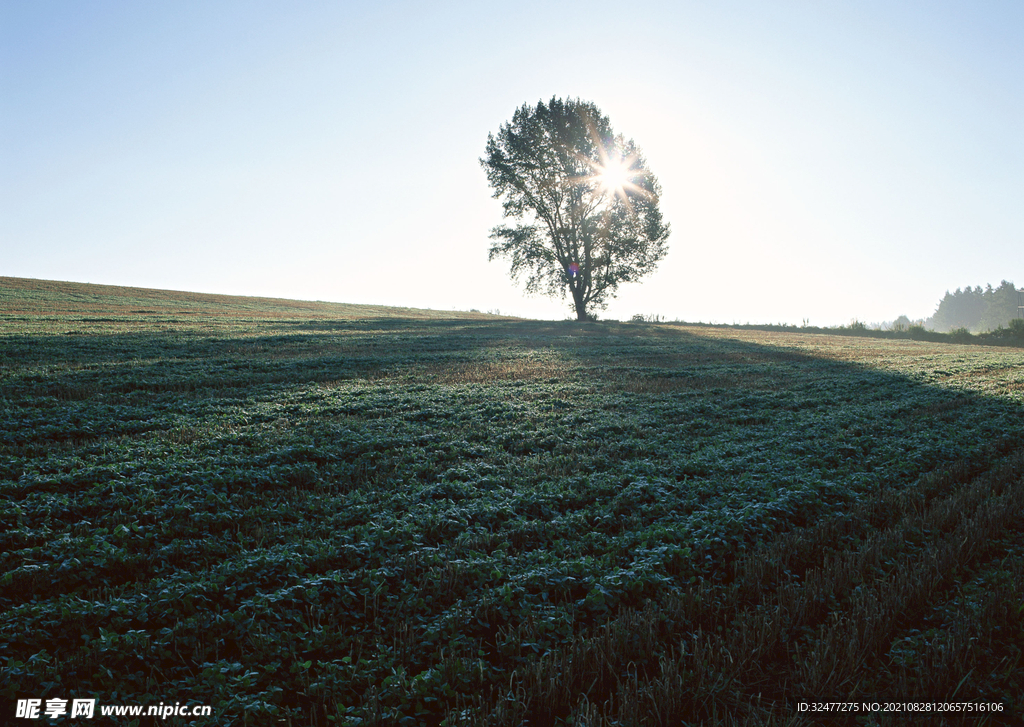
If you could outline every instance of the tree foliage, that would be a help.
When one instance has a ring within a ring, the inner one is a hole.
[[[547,104],[523,105],[496,135],[489,134],[485,157],[480,160],[495,195],[502,203],[505,217],[515,222],[514,226],[500,225],[492,229],[489,259],[508,258],[513,279],[524,279],[526,292],[564,298],[568,291],[578,320],[591,319],[594,310],[604,308],[622,283],[635,282],[652,272],[667,252],[668,225],[664,223],[658,205],[661,188],[634,142],[614,133],[609,121],[592,102],[553,98]]]
[[[1012,282],[1004,280],[997,289],[988,284],[984,290],[981,286],[958,288],[953,294],[947,291],[928,323],[933,330],[944,332],[959,329],[964,329],[976,332],[993,330],[1009,324],[1018,314],[1018,295],[1016,287]]]

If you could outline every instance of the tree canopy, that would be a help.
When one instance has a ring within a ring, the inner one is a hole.
[[[981,286],[958,288],[953,294],[947,291],[933,315],[927,322],[929,328],[942,332],[963,328],[975,332],[992,330],[1005,325],[1018,316],[1018,292],[1016,286],[1011,282],[1003,280],[998,288],[993,288],[990,283],[984,290]]]
[[[578,320],[592,319],[594,310],[604,308],[622,283],[635,282],[652,272],[667,253],[666,241],[670,231],[659,210],[660,186],[634,142],[614,133],[608,118],[591,102],[553,98],[546,104],[522,105],[496,135],[489,133],[485,157],[480,160],[496,198],[502,201],[504,216],[517,224],[493,227],[489,259],[508,258],[513,279],[525,279],[526,293],[564,297],[568,291]]]

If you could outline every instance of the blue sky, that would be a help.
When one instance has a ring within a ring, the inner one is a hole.
[[[521,105],[558,95],[593,101],[642,149],[663,187],[662,212],[672,227],[668,257],[646,282],[621,288],[605,317],[652,313],[693,321],[833,324],[928,316],[947,289],[1010,280],[1024,286],[1024,45],[1024,4],[1016,2],[408,2],[261,2],[69,3],[0,2],[0,275],[212,292],[451,309],[475,308],[557,320],[569,315],[566,302],[526,296],[509,280],[504,262],[487,262],[488,231],[502,219],[479,164],[487,138]]]

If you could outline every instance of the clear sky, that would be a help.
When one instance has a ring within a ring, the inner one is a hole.
[[[668,257],[646,282],[623,286],[604,316],[625,319],[638,312],[692,321],[836,324],[929,316],[947,289],[1024,278],[1024,2],[1010,1],[602,2],[69,2],[0,0],[0,275],[210,292],[463,310],[474,308],[541,318],[566,318],[568,302],[524,296],[507,275],[506,262],[487,262],[488,232],[502,217],[479,164],[487,139],[521,104],[568,96],[596,102],[619,132],[637,141],[663,188],[662,212],[672,227]]]

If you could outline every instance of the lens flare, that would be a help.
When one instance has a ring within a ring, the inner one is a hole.
[[[602,166],[597,170],[596,177],[598,183],[605,193],[620,194],[627,184],[632,183],[634,173],[630,168],[628,160],[608,158]]]
[[[653,198],[653,194],[637,181],[649,175],[636,153],[625,153],[632,148],[632,142],[626,143],[621,138],[607,139],[602,138],[593,122],[587,119],[588,131],[593,143],[593,153],[589,155],[577,154],[577,158],[589,168],[589,173],[572,179],[573,183],[586,185],[592,190],[594,201],[598,207],[608,209],[621,202],[632,215],[633,209],[631,198]]]

